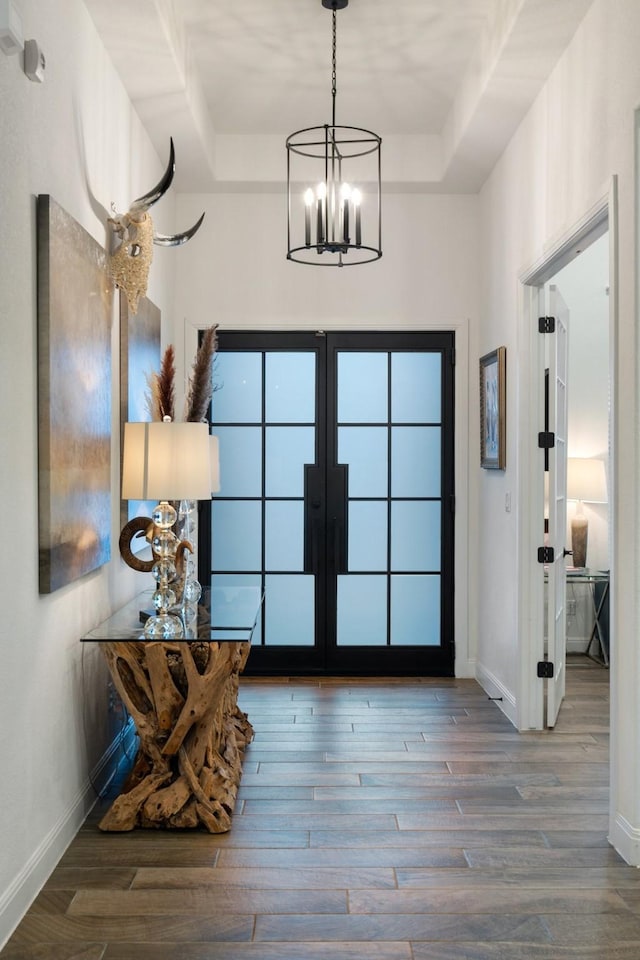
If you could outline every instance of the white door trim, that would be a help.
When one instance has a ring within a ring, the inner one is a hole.
[[[581,219],[553,243],[546,245],[539,257],[519,273],[518,364],[519,383],[518,414],[520,445],[518,471],[518,502],[524,506],[518,515],[518,611],[519,653],[517,726],[520,730],[543,729],[544,718],[543,681],[537,678],[536,665],[544,655],[543,574],[536,555],[544,518],[544,494],[541,461],[544,452],[537,447],[537,433],[543,420],[544,398],[543,392],[544,360],[541,335],[537,331],[537,318],[543,310],[542,292],[545,283],[592,242],[610,229],[610,376],[613,387],[610,432],[612,447],[610,460],[612,477],[615,473],[615,390],[614,363],[617,338],[617,298],[615,292],[617,253],[616,209],[617,183],[614,176],[607,189]],[[611,539],[612,564],[611,577],[615,577],[613,566],[616,545]],[[615,637],[615,623],[611,619],[611,635]]]

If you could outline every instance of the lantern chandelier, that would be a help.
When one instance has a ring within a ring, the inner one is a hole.
[[[347,8],[348,0],[322,0],[323,7],[332,11],[332,123],[298,130],[287,138],[287,234],[288,244],[287,259],[297,262],[323,266],[345,266],[377,260],[382,256],[381,239],[381,138],[371,131],[356,127],[336,125],[336,10]]]

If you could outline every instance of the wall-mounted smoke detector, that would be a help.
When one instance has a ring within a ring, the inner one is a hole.
[[[13,0],[0,0],[0,48],[6,55],[12,55],[21,52],[24,46],[22,23],[18,10]]]

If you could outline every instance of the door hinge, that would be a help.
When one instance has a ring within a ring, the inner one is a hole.
[[[326,337],[326,334],[324,330],[318,330],[315,332],[315,336],[318,337]]]
[[[450,512],[455,515],[456,505],[456,500],[455,495],[450,495],[449,500]]]
[[[538,318],[539,333],[545,334],[546,333],[555,333],[555,317],[551,316],[544,316]]]
[[[537,555],[538,563],[545,564],[553,563],[555,558],[554,551],[554,547],[544,546],[538,549]]]
[[[538,432],[538,448],[549,449],[555,447],[555,436],[554,432],[548,431]]]
[[[539,661],[537,665],[537,674],[538,678],[551,679],[554,677],[554,666],[553,662],[549,661]]]
[[[456,350],[455,348],[451,348],[450,355],[450,360],[451,366],[455,366],[456,364]]]

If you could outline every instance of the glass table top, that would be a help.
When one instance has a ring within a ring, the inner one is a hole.
[[[212,642],[250,642],[256,626],[263,598],[258,587],[244,586],[205,591],[199,607],[196,622],[185,627],[185,641],[196,640]],[[82,637],[80,641],[146,641],[143,632],[145,620],[154,612],[152,602],[153,588],[144,591]]]

